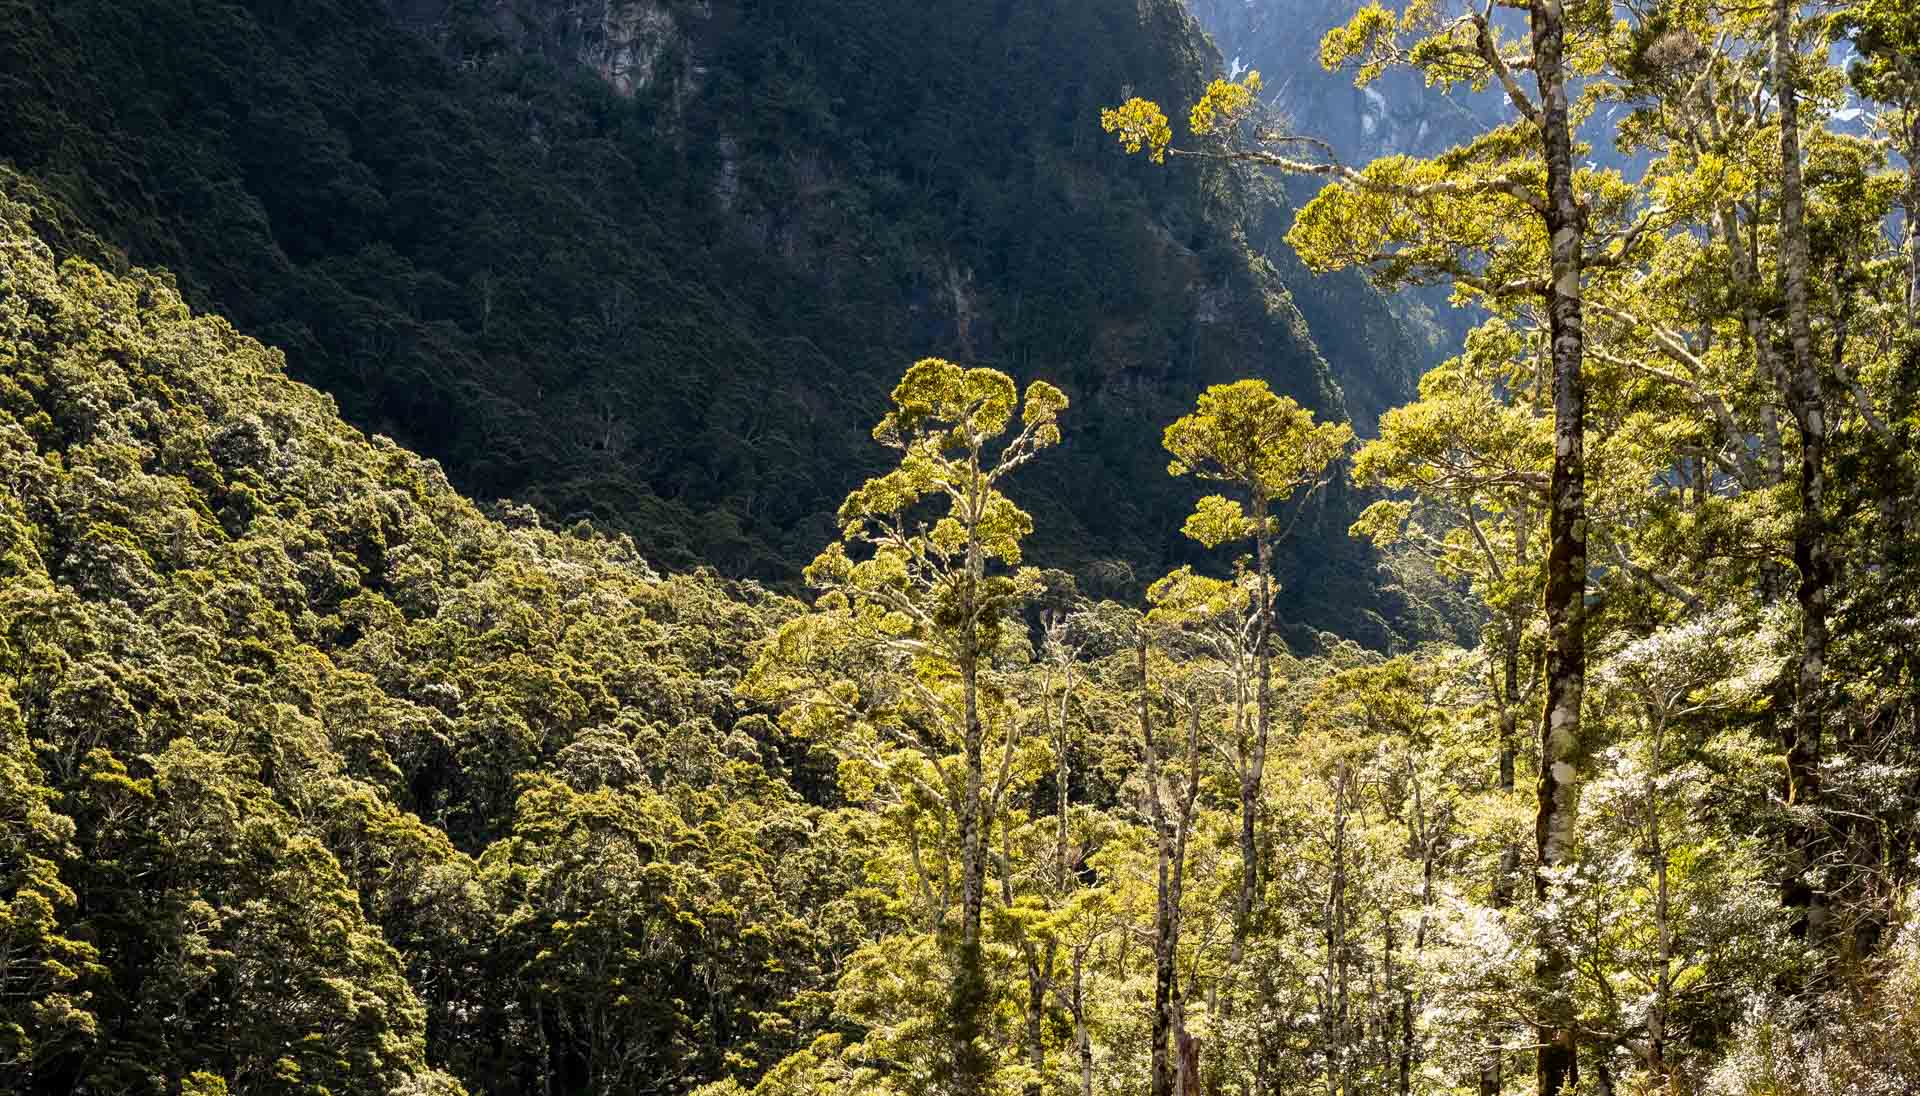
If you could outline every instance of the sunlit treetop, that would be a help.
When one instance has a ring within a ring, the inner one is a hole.
[[[1273,393],[1263,380],[1248,380],[1210,387],[1200,396],[1196,410],[1167,427],[1162,442],[1173,457],[1168,474],[1231,484],[1244,491],[1256,512],[1264,512],[1270,503],[1287,500],[1298,488],[1315,481],[1351,442],[1354,433],[1346,423],[1315,423],[1313,415],[1290,398]],[[1186,534],[1210,546],[1253,536],[1258,530],[1254,519],[1243,512],[1241,502],[1217,495],[1202,499],[1185,527]]]

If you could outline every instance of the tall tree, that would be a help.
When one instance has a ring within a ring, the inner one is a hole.
[[[1531,61],[1539,92],[1537,108],[1513,98],[1538,129],[1546,176],[1546,201],[1542,214],[1549,242],[1550,266],[1547,301],[1553,370],[1555,448],[1549,492],[1549,531],[1545,601],[1548,631],[1536,833],[1536,888],[1543,901],[1557,884],[1552,873],[1568,868],[1573,852],[1579,769],[1583,754],[1581,710],[1586,668],[1584,611],[1586,588],[1585,436],[1586,392],[1583,376],[1582,252],[1586,212],[1575,194],[1566,13],[1560,0],[1532,0],[1529,9],[1533,50]],[[1572,969],[1565,942],[1551,935],[1543,942],[1537,970],[1542,999],[1536,1079],[1539,1096],[1555,1096],[1576,1079],[1577,1057],[1571,1002],[1562,985]],[[1496,48],[1486,51],[1496,69],[1505,64]],[[1483,18],[1480,34],[1490,37]]]
[[[1329,467],[1353,438],[1351,427],[1343,423],[1315,423],[1312,414],[1287,397],[1274,394],[1263,381],[1252,380],[1211,387],[1201,395],[1195,412],[1168,426],[1162,443],[1173,456],[1168,473],[1224,484],[1238,496],[1211,495],[1201,499],[1182,531],[1208,547],[1251,539],[1255,547],[1253,604],[1255,679],[1254,716],[1251,739],[1240,743],[1238,752],[1242,881],[1237,899],[1231,964],[1238,965],[1258,913],[1259,867],[1256,820],[1272,720],[1273,545],[1296,524],[1311,497],[1330,480]],[[1285,522],[1275,508],[1295,496],[1301,493]]]
[[[1484,5],[1413,4],[1398,15],[1378,5],[1367,6],[1323,42],[1322,59],[1330,68],[1355,61],[1363,86],[1391,65],[1414,66],[1436,84],[1498,84],[1515,110],[1516,119],[1433,161],[1388,156],[1361,169],[1282,150],[1293,144],[1325,149],[1321,143],[1248,122],[1259,114],[1257,72],[1237,83],[1217,79],[1188,117],[1199,148],[1175,148],[1166,115],[1150,101],[1136,99],[1103,113],[1102,123],[1129,151],[1221,157],[1330,179],[1329,185],[1301,213],[1289,238],[1311,266],[1326,269],[1365,264],[1386,282],[1449,281],[1465,294],[1512,308],[1519,302],[1543,313],[1552,372],[1555,441],[1547,504],[1549,529],[1544,606],[1548,629],[1536,823],[1537,891],[1548,893],[1572,855],[1580,764],[1586,579],[1584,316],[1581,297],[1595,203],[1575,185],[1573,85],[1613,26],[1605,4],[1527,0],[1528,48],[1505,41],[1492,0]],[[1543,937],[1536,980],[1542,999],[1537,1080],[1542,1096],[1552,1096],[1575,1079],[1577,1059],[1566,982],[1566,948]],[[1537,88],[1529,94],[1517,74],[1531,71]]]
[[[913,365],[891,395],[894,407],[873,430],[874,439],[901,453],[900,466],[852,491],[839,511],[843,535],[808,567],[807,580],[823,592],[814,615],[792,621],[768,647],[747,683],[748,692],[784,701],[790,721],[829,736],[840,750],[880,760],[947,806],[956,822],[959,866],[959,924],[950,925],[942,902],[936,917],[951,951],[952,980],[946,1020],[947,1060],[940,1064],[950,1091],[969,1096],[987,1091],[995,1060],[982,1038],[989,1008],[981,929],[992,825],[1008,791],[1016,730],[1012,718],[1000,719],[1006,754],[989,782],[984,689],[1001,690],[988,680],[989,663],[1017,622],[1009,616],[1043,586],[1033,570],[1014,571],[1033,521],[1000,490],[1004,478],[1061,439],[1057,420],[1068,401],[1053,385],[1035,381],[1022,397],[1005,373],[928,358]],[[876,657],[894,695],[866,693],[842,672],[841,656],[851,649]],[[938,513],[930,526],[925,519],[929,504]],[[1018,415],[1019,430],[1002,439]],[[934,780],[921,775],[932,760]]]

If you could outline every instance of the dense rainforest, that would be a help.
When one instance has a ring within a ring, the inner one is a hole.
[[[422,0],[155,4],[0,0],[0,1090],[28,1095],[1083,1096],[1915,1093],[1920,1071],[1920,14],[1900,0],[1348,5],[1152,0],[900,4],[886,0]]]
[[[95,229],[109,269],[131,262],[174,272],[187,299],[288,353],[293,375],[336,396],[348,421],[439,458],[461,490],[631,535],[649,560],[789,586],[825,536],[842,495],[876,470],[865,421],[907,362],[932,353],[1055,381],[1083,399],[1082,430],[1038,477],[1046,486],[1041,540],[1057,564],[1117,591],[1193,557],[1163,520],[1181,505],[1151,456],[1155,434],[1202,385],[1258,375],[1312,408],[1366,424],[1407,397],[1432,353],[1426,338],[1357,277],[1311,278],[1281,241],[1284,199],[1267,180],[1219,166],[1167,174],[1131,165],[1092,125],[1100,107],[1132,90],[1174,99],[1197,96],[1218,56],[1178,0],[926,5],[915,0],[624,0],[59,3],[9,0],[0,10],[0,153]],[[1438,626],[1375,582],[1375,558],[1343,534],[1359,501],[1334,491],[1330,512],[1287,548],[1286,572],[1315,578],[1288,620],[1389,644]]]

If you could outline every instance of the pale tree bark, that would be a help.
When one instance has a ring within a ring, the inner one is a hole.
[[[1581,764],[1584,759],[1581,713],[1585,674],[1584,607],[1587,574],[1584,456],[1585,389],[1583,375],[1582,254],[1585,215],[1574,193],[1564,13],[1559,0],[1533,0],[1530,9],[1534,67],[1540,95],[1539,121],[1547,178],[1546,222],[1551,260],[1548,305],[1554,382],[1555,450],[1550,485],[1549,547],[1545,604],[1548,628],[1546,675],[1536,816],[1537,871],[1535,888],[1542,901],[1552,896],[1555,873],[1572,858]],[[1536,1074],[1538,1096],[1556,1096],[1577,1082],[1577,1052],[1572,1003],[1565,984],[1572,970],[1568,946],[1551,927],[1545,930],[1536,961],[1536,990],[1540,993]]]
[[[1790,803],[1817,810],[1821,799],[1820,777],[1825,709],[1825,666],[1829,628],[1829,598],[1836,570],[1826,532],[1825,501],[1828,424],[1814,352],[1809,311],[1809,249],[1799,131],[1799,113],[1794,26],[1796,6],[1791,0],[1774,0],[1772,77],[1780,121],[1782,266],[1790,356],[1784,394],[1800,432],[1799,507],[1792,552],[1799,577],[1797,596],[1802,615],[1793,710],[1786,739]],[[1813,876],[1820,843],[1816,833],[1801,834],[1784,895],[1789,904],[1801,910],[1807,937],[1821,938],[1827,919],[1826,899]]]

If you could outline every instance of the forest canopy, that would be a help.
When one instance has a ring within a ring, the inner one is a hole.
[[[1110,583],[1054,553],[1062,464],[1102,420],[1084,387],[949,354],[897,360],[887,398],[840,411],[871,423],[857,481],[806,549],[805,597],[648,558],[632,535],[460,494],[438,463],[345,422],[335,398],[289,377],[289,357],[188,303],[174,274],[113,264],[98,221],[32,176],[0,166],[0,1086],[19,1093],[804,1096],[1639,1093],[1799,1096],[1920,1090],[1920,576],[1915,524],[1920,498],[1920,17],[1899,3],[1740,7],[1690,0],[1632,9],[1538,2],[1362,8],[1319,51],[1362,86],[1399,67],[1431,86],[1497,89],[1511,116],[1445,153],[1344,164],[1288,124],[1255,72],[1114,100],[1078,122],[1148,180],[1184,167],[1308,180],[1288,237],[1306,269],[1363,274],[1384,291],[1440,285],[1477,318],[1462,344],[1360,438],[1348,414],[1255,377],[1203,376],[1129,462],[1182,504],[1152,535],[1184,543],[1158,573]],[[1314,571],[1291,566],[1341,494],[1410,611],[1472,627],[1389,649],[1299,625]]]

